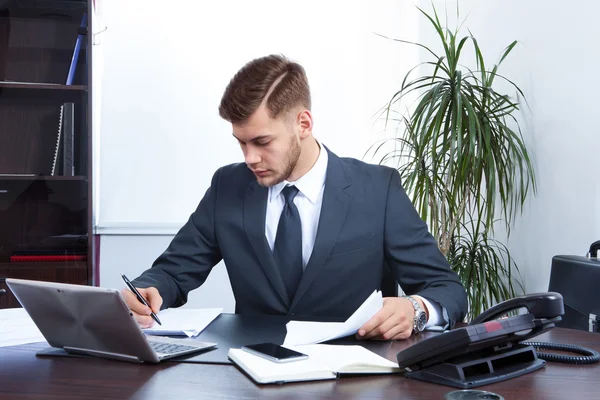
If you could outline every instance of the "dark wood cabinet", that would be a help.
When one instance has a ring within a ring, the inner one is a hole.
[[[90,102],[91,96],[91,13],[92,1],[44,0],[0,0],[0,288],[7,288],[2,278],[10,277],[81,284],[93,284],[92,201],[92,155]],[[0,298],[0,308],[20,306],[8,289]]]

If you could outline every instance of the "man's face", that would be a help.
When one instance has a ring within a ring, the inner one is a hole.
[[[265,187],[273,186],[287,179],[292,173],[297,163],[301,153],[300,140],[293,117],[285,115],[272,119],[265,108],[261,106],[257,111],[252,114],[245,124],[232,124],[233,134],[239,142],[245,158],[245,162],[255,175],[259,184]]]

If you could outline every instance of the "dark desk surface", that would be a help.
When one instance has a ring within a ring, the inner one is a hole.
[[[259,316],[222,313],[196,338],[201,341],[217,343],[218,347],[213,350],[177,360],[182,362],[205,363],[232,364],[227,355],[230,348],[239,348],[244,345],[265,342],[283,344],[286,334],[286,323],[290,321],[290,317],[269,315]],[[371,341],[363,341],[359,343],[373,352],[384,355],[393,342]],[[358,344],[359,342],[352,337],[327,342],[333,344]]]
[[[144,399],[254,399],[258,398],[333,399],[443,399],[445,394],[456,389],[444,386],[406,379],[398,375],[341,378],[336,381],[324,381],[258,386],[233,365],[165,362],[157,365],[141,365],[115,361],[86,358],[52,357],[37,357],[34,352],[46,346],[41,344],[26,345],[0,348],[0,399],[119,399],[123,398]],[[479,388],[500,394],[506,399],[590,399],[597,398],[600,376],[600,364],[581,366],[547,363],[545,368],[515,379]],[[535,340],[577,344],[600,351],[600,334],[556,328]],[[396,353],[410,344],[412,339],[406,341],[374,343],[377,352],[394,361]]]

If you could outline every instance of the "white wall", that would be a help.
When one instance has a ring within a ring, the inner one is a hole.
[[[316,137],[339,155],[361,158],[369,146],[381,136],[381,126],[372,118],[401,83],[401,72],[416,62],[416,51],[406,48],[400,52],[397,44],[377,36],[374,32],[390,36],[405,36],[416,32],[416,10],[409,3],[389,0],[363,1],[304,1],[300,4],[270,0],[202,2],[193,0],[164,1],[132,0],[127,1],[107,0],[102,5],[103,23],[109,28],[101,35],[104,60],[102,94],[101,133],[95,138],[99,154],[95,176],[99,183],[96,195],[96,232],[102,234],[100,261],[100,285],[123,287],[118,274],[122,272],[134,277],[150,266],[152,262],[166,247],[173,234],[187,219],[204,193],[215,170],[221,165],[242,160],[242,154],[231,133],[231,126],[218,118],[217,108],[224,88],[235,72],[250,59],[272,53],[282,53],[304,65],[311,85]],[[232,310],[231,291],[223,265],[219,264],[203,287],[193,295],[188,306],[208,306],[216,298]]]
[[[170,1],[168,8],[163,1],[131,0],[125,2],[112,0],[104,4],[103,17],[108,29],[103,35],[103,47],[105,60],[100,143],[98,225],[101,229],[126,226],[182,225],[205,191],[215,170],[224,164],[241,161],[241,154],[229,124],[219,118],[217,108],[225,87],[235,72],[253,58],[273,53],[281,53],[304,64],[311,84],[316,136],[333,150],[343,155],[361,157],[372,130],[372,116],[383,104],[400,78],[396,71],[410,58],[411,52],[400,53],[392,50],[392,43],[374,35],[371,30],[385,29],[390,33],[401,34],[415,28],[413,22],[395,25],[396,19],[386,23],[387,14],[402,15],[400,6],[391,1],[365,2],[357,1],[304,1],[301,8],[294,3],[271,0],[202,2],[191,0]]]
[[[430,32],[409,1],[306,1],[296,9],[293,3],[269,1],[240,2],[218,2],[172,1],[167,8],[164,2],[107,0],[103,17],[109,28],[103,39],[106,63],[103,90],[98,223],[98,231],[102,233],[100,284],[122,286],[116,277],[120,271],[135,276],[150,265],[170,241],[170,234],[185,220],[199,200],[217,166],[242,159],[227,125],[218,120],[216,108],[227,79],[248,59],[271,52],[281,52],[305,64],[314,94],[315,135],[341,155],[360,157],[377,138],[381,125],[373,125],[372,115],[387,100],[409,67],[415,64],[416,56],[411,48],[376,37],[371,32],[420,41],[432,39]],[[462,16],[470,15],[465,24],[476,35],[487,59],[495,61],[503,48],[515,38],[521,42],[501,70],[524,90],[532,112],[523,115],[524,137],[534,159],[539,187],[537,197],[531,197],[508,242],[511,253],[521,267],[527,292],[547,290],[551,258],[557,254],[584,254],[591,242],[600,238],[600,201],[598,137],[594,116],[600,84],[594,77],[600,57],[596,51],[600,28],[595,20],[600,13],[600,3],[585,1],[460,0]],[[220,264],[203,287],[192,296],[189,306],[233,306],[224,267]],[[450,19],[455,10],[454,1],[434,1],[438,5],[448,4]],[[422,0],[416,3],[430,11],[430,1]],[[201,57],[197,63],[191,60],[192,54]],[[144,233],[167,233],[159,237]]]
[[[120,288],[124,287],[119,273],[124,273],[131,279],[137,276],[151,265],[152,263],[168,245],[172,239],[173,235],[102,235],[101,240],[100,271],[101,275],[100,282],[102,286]],[[224,312],[234,312],[235,304],[227,273],[223,263],[219,263],[212,271],[204,285],[190,293],[186,307],[224,308]]]

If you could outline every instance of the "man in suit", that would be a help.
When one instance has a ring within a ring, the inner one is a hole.
[[[398,172],[392,168],[364,163],[355,159],[338,157],[313,137],[310,92],[304,68],[280,55],[271,55],[250,61],[232,78],[223,95],[219,109],[220,116],[232,124],[233,135],[240,145],[246,162],[224,166],[217,170],[203,199],[165,251],[152,266],[133,282],[148,300],[153,311],[185,304],[188,293],[203,283],[214,265],[224,259],[236,301],[236,312],[247,314],[272,314],[345,320],[380,286],[385,268],[389,267],[408,297],[385,297],[382,309],[360,329],[357,335],[362,338],[403,339],[423,329],[417,322],[417,317],[429,326],[452,326],[463,319],[467,308],[466,293],[456,273],[452,271],[402,187]],[[150,309],[140,304],[128,290],[123,290],[126,301],[142,326],[151,326]]]

